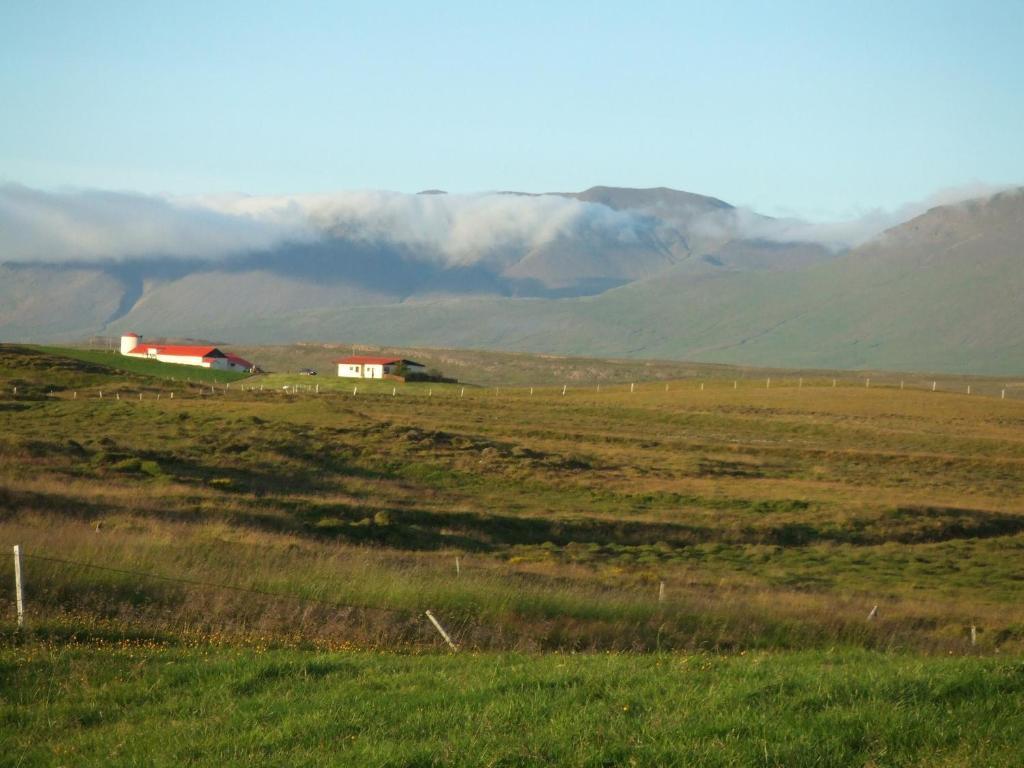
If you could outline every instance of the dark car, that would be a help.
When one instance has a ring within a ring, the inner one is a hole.
[[[316,370],[309,368],[304,368],[299,370],[299,375],[311,376],[315,376],[319,374]]]

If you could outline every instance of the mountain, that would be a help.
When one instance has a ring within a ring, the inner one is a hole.
[[[99,264],[0,265],[0,337],[41,340],[131,329],[150,335],[201,336],[243,342],[338,340],[385,344],[485,347],[569,354],[656,357],[781,366],[918,369],[979,373],[1024,372],[1024,340],[1020,334],[1024,295],[1024,189],[932,209],[855,248],[837,254],[814,242],[783,242],[759,236],[772,221],[743,212],[716,198],[665,189],[637,190],[596,187],[581,193],[536,196],[545,207],[563,199],[583,201],[585,218],[533,242],[493,241],[461,262],[420,243],[355,238],[340,229],[313,243],[295,243],[226,259],[198,263],[179,259],[141,259]]]

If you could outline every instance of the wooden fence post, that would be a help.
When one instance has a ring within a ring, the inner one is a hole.
[[[23,591],[22,570],[20,545],[14,545],[13,550],[15,581],[17,624],[20,629],[24,624],[24,608]]]
[[[665,582],[661,581],[659,585],[658,602],[663,604],[665,597]]]
[[[438,621],[433,615],[429,609],[424,613],[445,641],[451,648],[454,652],[459,649]]]

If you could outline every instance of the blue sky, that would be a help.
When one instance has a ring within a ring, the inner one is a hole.
[[[326,3],[176,2],[6,2],[0,6],[0,180],[47,188],[70,186],[183,194],[241,192],[260,194],[323,193],[345,189],[574,191],[595,184],[672,187],[709,194],[770,213],[833,219],[923,198],[938,189],[974,183],[1024,184],[1024,2],[997,2],[531,3]]]

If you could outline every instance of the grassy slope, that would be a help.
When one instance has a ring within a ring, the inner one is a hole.
[[[670,273],[587,298],[559,300],[486,298],[316,310],[217,324],[217,334],[242,341],[347,338],[365,343],[494,348],[568,354],[671,358],[756,365],[927,370],[1002,375],[1024,373],[1024,344],[1018,332],[1019,298],[1024,292],[1021,245],[1024,235],[1020,214],[1022,194],[1000,196],[976,205],[937,209],[901,227],[889,236],[827,263],[792,272],[736,272],[701,277]],[[144,308],[117,327],[127,328],[133,323],[168,327],[168,332],[195,332],[176,317],[148,317]]]
[[[0,754],[11,764],[136,765],[480,765],[963,765],[983,755],[986,766],[1018,766],[1024,749],[1016,724],[1024,701],[1020,557],[1024,542],[1024,404],[981,397],[830,386],[823,380],[762,389],[711,380],[703,393],[691,382],[569,391],[508,392],[407,389],[394,398],[377,383],[359,395],[200,390],[21,348],[0,347],[0,540],[25,546],[29,628],[20,640],[13,632],[9,594],[0,598]],[[421,614],[429,606],[466,649],[710,649],[720,653],[624,654],[461,653],[457,656],[380,653],[352,649],[439,648],[440,642]],[[299,596],[299,601],[110,573],[34,559],[45,552],[76,560]],[[98,389],[147,392],[145,400],[97,398]],[[878,602],[880,618],[866,623],[865,609]],[[979,646],[968,645],[969,625],[979,626]],[[1,581],[10,583],[10,558],[3,558]],[[658,580],[667,582],[667,600],[657,601]],[[179,396],[155,401],[153,387]]]
[[[365,384],[356,398],[345,388],[312,393],[188,388],[121,383],[129,397],[98,399],[110,380],[45,399],[24,388],[12,402],[7,376],[58,375],[24,366],[24,354],[0,364],[0,489],[8,513],[0,529],[28,550],[322,598],[372,612],[355,625],[335,625],[318,612],[301,619],[300,632],[330,645],[330,637],[374,646],[435,644],[430,628],[407,620],[427,606],[456,621],[459,638],[480,648],[648,648],[827,647],[830,643],[962,651],[972,622],[985,649],[1016,650],[1024,640],[1017,562],[1024,538],[1024,445],[1020,438],[1023,403],[972,396],[831,385],[822,379],[764,389],[713,379],[702,392],[694,382],[589,389],[503,390],[409,386],[392,398],[390,383]],[[209,632],[228,627],[249,634],[253,621],[278,638],[297,614],[274,601],[215,599],[216,609],[193,617],[188,590],[34,562],[33,608],[63,628],[82,601],[112,601],[99,615],[172,635],[194,618]],[[863,618],[873,603],[882,603],[882,620],[868,624]],[[453,580],[454,555],[462,556],[463,576]],[[669,587],[665,604],[656,602],[658,581]]]
[[[0,650],[0,721],[8,724],[0,745],[11,765],[129,765],[424,766],[437,765],[594,766],[598,765],[679,766],[961,766],[978,761],[993,768],[1019,766],[1022,754],[1018,716],[1024,705],[1024,668],[1019,661],[917,658],[852,652],[710,656],[415,656],[162,649],[126,646],[105,650],[24,648]]]
[[[228,383],[246,378],[248,374],[235,372],[214,370],[193,366],[187,366],[124,356],[115,351],[97,350],[72,347],[60,347],[38,346],[39,351],[49,354],[107,367],[115,371],[122,371],[142,376],[170,381],[185,381],[211,383]]]

